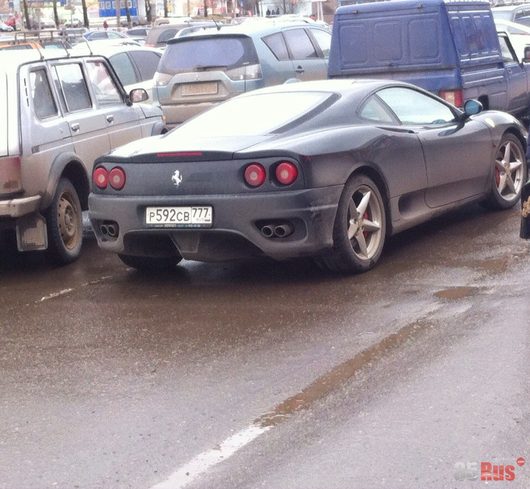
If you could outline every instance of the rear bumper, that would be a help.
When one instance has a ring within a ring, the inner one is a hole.
[[[5,200],[0,200],[0,217],[18,218],[34,212],[38,210],[41,202],[41,195],[29,197]]]
[[[178,254],[187,259],[202,261],[218,261],[263,255],[278,259],[316,255],[333,245],[333,228],[338,202],[344,186],[334,186],[315,189],[275,192],[263,192],[258,194],[216,195],[178,197],[118,197],[89,194],[89,215],[99,246],[111,252],[134,255],[157,256],[168,256]],[[145,207],[150,206],[195,206],[213,206],[213,227],[206,229],[151,228],[145,225]],[[286,223],[292,225],[293,233],[283,238],[264,236],[261,231],[262,223]],[[119,231],[116,237],[111,239],[103,234],[101,226],[110,222],[117,223]]]
[[[184,122],[194,116],[218,105],[221,102],[203,102],[201,103],[180,104],[172,105],[163,105],[161,106],[166,119],[166,125],[171,128],[172,128]]]

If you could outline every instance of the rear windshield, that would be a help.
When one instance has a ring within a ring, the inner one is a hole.
[[[195,38],[175,43],[169,43],[162,57],[158,71],[172,75],[179,73],[195,71],[204,71],[221,68],[231,69],[258,63],[258,57],[251,38],[245,37],[218,36],[210,38]]]
[[[291,123],[295,122],[310,112],[316,109],[329,99],[332,95],[326,92],[289,92],[287,93],[261,94],[234,98],[192,119],[168,135],[168,137],[194,137],[198,135],[205,134],[215,137],[261,135],[267,135]],[[225,123],[230,120],[230,124]]]

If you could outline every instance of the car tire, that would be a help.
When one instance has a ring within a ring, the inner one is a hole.
[[[365,175],[359,174],[353,176],[347,183],[340,198],[334,225],[333,236],[334,245],[330,252],[320,257],[316,262],[333,272],[346,273],[358,273],[367,271],[374,267],[380,258],[384,245],[386,233],[386,212],[382,196],[375,182]]]
[[[65,178],[61,178],[58,185],[52,202],[46,213],[47,228],[48,234],[48,250],[51,257],[56,263],[63,264],[67,264],[76,260],[81,253],[83,233],[82,216],[82,210],[77,191],[69,180]]]
[[[523,146],[518,138],[514,135],[509,133],[504,135],[495,153],[495,157],[493,163],[493,171],[490,194],[484,202],[485,207],[496,209],[508,209],[514,206],[518,201],[520,197],[522,187],[526,181],[527,175],[527,166],[525,154]]]
[[[121,261],[126,265],[144,273],[155,273],[173,270],[182,259],[180,256],[170,257],[157,257],[141,256],[118,254]]]

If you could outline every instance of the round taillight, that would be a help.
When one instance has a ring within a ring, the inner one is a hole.
[[[108,173],[106,169],[102,167],[97,167],[93,172],[93,183],[100,189],[106,189],[107,186],[109,182],[108,181]]]
[[[275,175],[278,182],[283,185],[290,185],[297,179],[298,175],[298,171],[297,166],[290,162],[281,162],[276,166]]]
[[[265,169],[261,164],[257,163],[252,163],[245,168],[244,175],[245,182],[252,187],[259,187],[265,182],[266,178],[266,173]]]
[[[126,177],[125,173],[122,168],[118,167],[114,167],[109,173],[108,177],[109,183],[113,189],[117,190],[121,190],[124,186],[126,181]]]

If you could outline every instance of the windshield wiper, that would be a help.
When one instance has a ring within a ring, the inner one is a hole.
[[[216,69],[220,69],[220,68],[224,69],[228,68],[228,65],[198,65],[194,67],[195,72],[196,71],[206,71]]]

